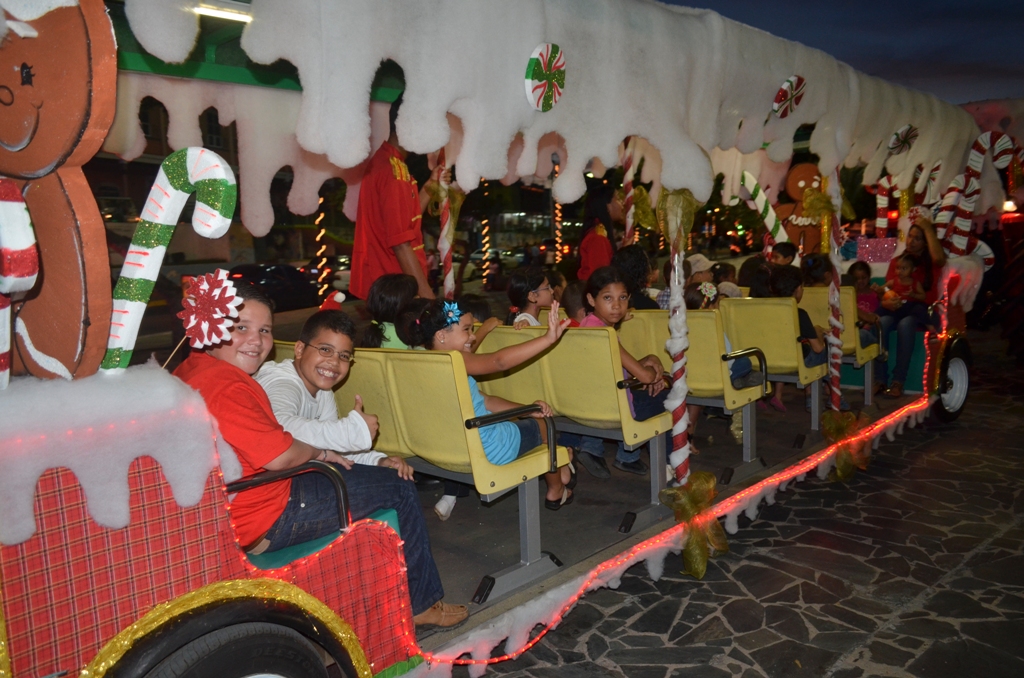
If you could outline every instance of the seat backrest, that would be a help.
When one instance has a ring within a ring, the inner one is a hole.
[[[288,342],[277,340],[273,341],[273,351],[271,357],[276,363],[286,359],[294,359],[294,342]]]
[[[558,343],[538,356],[507,372],[479,378],[481,389],[486,393],[522,403],[543,399],[559,414],[584,425],[607,430],[621,430],[627,441],[647,440],[657,431],[667,430],[666,422],[657,417],[646,422],[637,422],[632,418],[626,392],[615,385],[623,378],[618,340],[612,327],[595,328],[573,328],[566,330]],[[518,330],[508,327],[498,327],[486,337],[480,348],[481,353],[492,352],[509,345],[525,342],[546,332],[546,328],[534,327]]]
[[[720,358],[726,351],[722,334],[722,324],[718,310],[708,310],[694,310],[686,312],[686,322],[688,330],[689,347],[687,351],[686,374],[686,381],[689,389],[699,395],[706,393],[724,393],[725,382],[728,378],[728,364]]]
[[[742,297],[749,297],[750,295],[750,287],[746,286],[740,286],[739,288]]]
[[[631,319],[623,322],[619,331],[619,338],[622,345],[633,357],[639,359],[649,355],[655,355],[660,358],[666,372],[671,372],[672,363],[666,348],[666,343],[670,336],[669,324],[669,310],[657,310],[633,310]]]
[[[538,319],[541,325],[546,326],[548,323],[547,319],[551,307],[542,307],[539,312]],[[568,316],[564,308],[559,308],[559,319],[564,320],[568,318]]]
[[[856,324],[858,320],[856,289],[850,286],[842,286],[840,290],[840,308],[841,318],[844,328],[840,335],[842,342],[842,349],[844,354],[851,354],[855,353],[859,344],[859,329]]]
[[[799,304],[799,308],[805,309],[814,325],[824,328],[828,328],[831,314],[828,297],[829,291],[829,287],[803,287],[803,296]]]
[[[801,346],[797,340],[799,336],[799,325],[796,300],[791,298],[727,298],[721,300],[720,307],[723,315],[725,330],[733,347],[758,347],[764,352],[770,373],[783,374],[796,372],[803,363]]]

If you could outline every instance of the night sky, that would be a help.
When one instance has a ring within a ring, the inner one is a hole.
[[[930,93],[954,104],[996,98],[1024,98],[1024,0],[910,0],[881,2],[777,0],[665,0],[670,4],[711,9],[726,17],[821,50],[867,74]]]

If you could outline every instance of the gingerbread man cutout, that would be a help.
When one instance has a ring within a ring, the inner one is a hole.
[[[786,180],[786,192],[796,203],[788,204],[781,204],[775,207],[776,214],[782,221],[790,240],[799,248],[803,255],[819,252],[821,244],[821,225],[819,220],[803,214],[803,197],[806,190],[821,191],[822,178],[816,165],[809,163],[801,163],[791,169]]]
[[[103,0],[39,0],[17,16],[8,11],[4,14],[7,32],[0,41],[0,176],[14,180],[21,192],[34,224],[40,262],[38,281],[22,298],[13,300],[11,309],[17,332],[12,338],[11,373],[46,377],[86,377],[97,370],[105,350],[111,312],[111,291],[105,227],[81,166],[97,153],[112,123],[116,100],[116,45]]]

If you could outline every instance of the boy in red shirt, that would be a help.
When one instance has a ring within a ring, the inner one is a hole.
[[[358,520],[382,508],[394,508],[399,516],[414,621],[417,625],[452,626],[467,618],[467,607],[442,604],[443,593],[415,489],[390,469],[353,464],[335,452],[317,449],[290,436],[277,421],[265,392],[252,377],[267,357],[273,345],[271,302],[253,285],[238,286],[236,294],[244,300],[229,341],[202,351],[194,351],[173,373],[201,394],[211,414],[216,418],[222,436],[232,446],[246,476],[265,470],[289,470],[315,458],[336,464],[346,481],[352,518]],[[308,473],[236,494],[230,508],[239,541],[248,552],[261,553],[318,538],[339,530],[337,499],[329,481],[320,474]]]

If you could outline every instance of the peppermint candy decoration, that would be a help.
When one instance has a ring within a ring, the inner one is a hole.
[[[564,54],[558,45],[553,43],[545,43],[538,46],[533,52],[527,66],[525,76],[525,88],[527,97],[530,103],[536,110],[544,112],[550,111],[558,101],[565,89],[565,74],[566,64]]]
[[[919,136],[919,130],[911,124],[907,124],[897,130],[892,136],[888,144],[888,149],[891,155],[898,155],[908,151]]]
[[[772,106],[772,112],[780,118],[785,118],[801,103],[805,90],[806,81],[802,76],[794,75],[787,79],[779,89],[774,99]]]
[[[184,322],[186,335],[190,340],[191,347],[198,349],[228,340],[230,336],[229,330],[238,314],[237,307],[243,303],[242,299],[235,294],[235,287],[227,277],[227,271],[219,268],[216,272],[204,274],[193,279],[189,285],[183,303],[184,309],[176,315]]]

